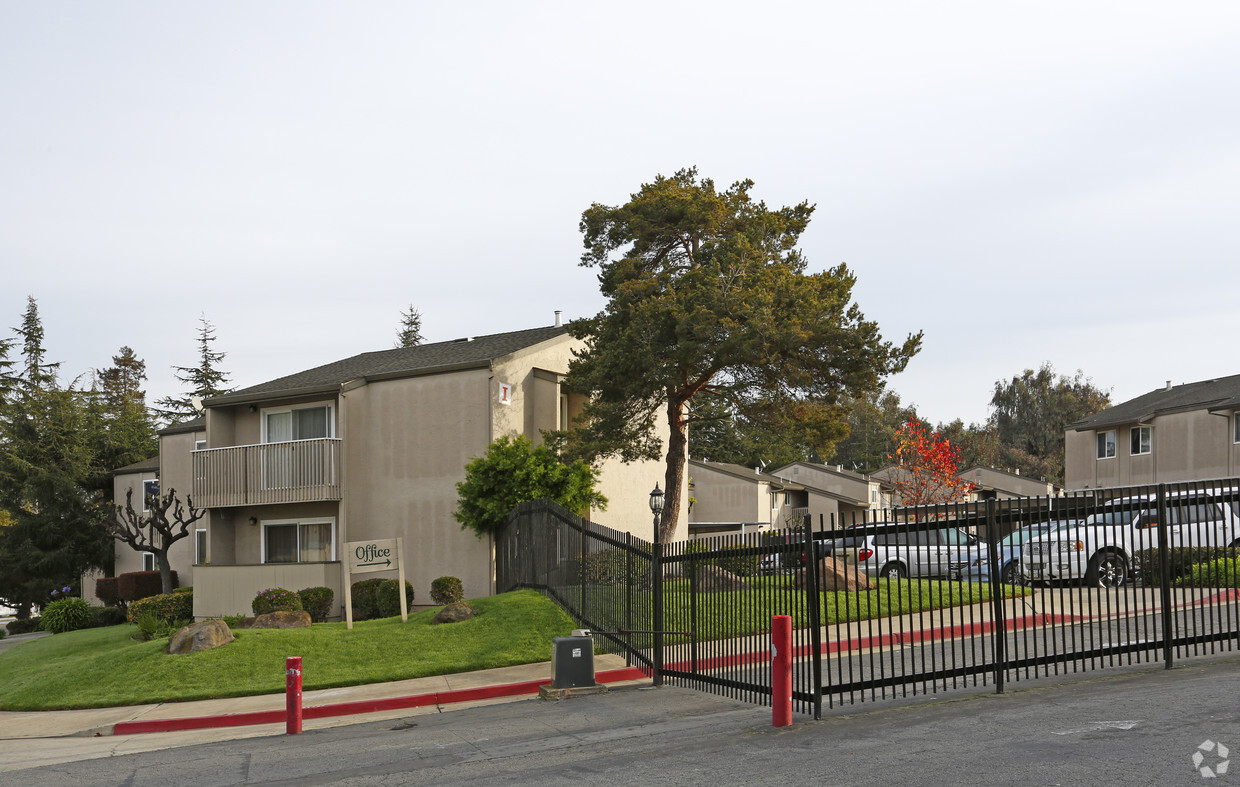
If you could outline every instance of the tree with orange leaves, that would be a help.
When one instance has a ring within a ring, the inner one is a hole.
[[[896,466],[890,477],[898,497],[905,506],[930,505],[963,501],[975,485],[960,478],[960,451],[951,442],[916,418],[909,418],[894,437],[895,448],[890,458]]]

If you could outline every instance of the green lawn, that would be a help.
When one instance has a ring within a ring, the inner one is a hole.
[[[397,618],[358,622],[350,633],[343,623],[316,624],[307,629],[235,631],[236,642],[217,649],[189,655],[163,654],[167,638],[135,643],[130,637],[137,627],[129,625],[79,631],[34,640],[0,653],[0,710],[17,711],[101,707],[251,695],[285,691],[285,657],[302,656],[305,690],[364,684],[545,661],[550,658],[553,638],[570,634],[574,623],[558,606],[532,590],[470,600],[478,615],[472,621],[434,626],[429,624],[434,610],[410,615],[408,624]]]

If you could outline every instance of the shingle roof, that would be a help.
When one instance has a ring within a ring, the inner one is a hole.
[[[1078,431],[1085,431],[1131,423],[1145,423],[1157,416],[1169,413],[1202,409],[1217,410],[1240,407],[1240,375],[1184,384],[1155,390],[1070,424],[1066,427]]]
[[[474,364],[480,365],[567,333],[563,326],[551,326],[499,334],[365,353],[208,399],[205,404],[212,406],[286,392],[299,391],[329,390],[347,382],[361,378],[396,377],[457,368]]]
[[[158,455],[151,458],[139,461],[112,471],[112,475],[117,475],[135,473],[158,472],[160,468],[160,458]]]
[[[156,431],[161,435],[200,431],[205,431],[205,417],[200,416],[190,420],[170,425],[162,429]]]
[[[749,481],[764,481],[780,485],[797,487],[786,479],[759,472],[755,472],[754,468],[746,467],[738,464],[715,462],[703,460],[689,459],[690,466],[699,466],[705,469],[711,469]]]

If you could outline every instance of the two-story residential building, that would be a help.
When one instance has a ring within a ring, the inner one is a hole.
[[[970,497],[974,500],[1003,499],[1026,497],[1054,497],[1058,492],[1054,484],[1045,480],[1002,469],[977,465],[961,472],[959,477],[973,485]]]
[[[1233,478],[1240,474],[1240,375],[1173,386],[1169,380],[1165,386],[1068,425],[1065,434],[1065,487],[1074,490],[1164,482]]]
[[[706,536],[724,533],[741,533],[781,528],[799,523],[805,512],[805,492],[801,487],[760,471],[740,465],[689,459],[687,472],[691,479],[692,506],[689,515],[689,531],[692,536]]]
[[[890,491],[881,479],[847,470],[841,467],[802,461],[797,461],[770,471],[776,477],[789,479],[806,489],[806,506],[816,528],[822,521],[828,528],[833,521],[843,525],[872,520],[890,503]]]
[[[466,464],[500,435],[525,435],[538,443],[541,431],[566,427],[585,401],[560,385],[574,351],[584,345],[556,326],[366,353],[208,399],[201,422],[162,431],[159,484],[191,492],[196,506],[210,511],[182,559],[193,556],[194,565],[174,564],[186,585],[192,577],[196,618],[247,613],[254,595],[265,588],[329,586],[336,592],[337,614],[343,597],[342,544],[353,541],[402,537],[407,578],[414,584],[417,603],[429,599],[430,582],[441,575],[459,576],[469,597],[493,592],[493,544],[461,528],[452,515]],[[600,491],[610,500],[606,512],[585,512],[601,523],[648,539],[653,535],[648,492],[663,476],[662,463],[607,461],[601,467]],[[122,483],[145,483],[145,472],[118,474],[118,499],[123,501]],[[118,548],[118,572],[135,556],[122,544]],[[678,537],[687,535],[687,517],[683,512]]]

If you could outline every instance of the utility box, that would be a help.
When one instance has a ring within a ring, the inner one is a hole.
[[[591,687],[595,686],[595,674],[593,660],[593,641],[586,631],[575,630],[573,636],[554,638],[553,643],[552,663],[553,679],[551,687],[557,689]]]

